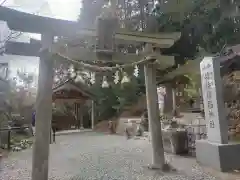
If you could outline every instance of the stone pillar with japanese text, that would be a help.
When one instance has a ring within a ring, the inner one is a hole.
[[[209,57],[205,57],[200,64],[202,90],[204,108],[207,130],[207,140],[196,140],[196,156],[197,160],[200,164],[209,166],[215,169],[222,171],[230,171],[240,168],[240,154],[238,153],[240,150],[240,144],[228,142],[228,122],[225,111],[224,104],[222,89],[222,81],[220,73],[220,62],[218,58]]]
[[[201,63],[200,62],[201,80],[202,88],[202,92],[204,107],[205,116],[207,124],[207,132],[208,140],[212,142],[224,144],[228,144],[228,126],[224,104],[222,89],[222,82],[220,74],[220,66],[219,61],[215,60],[212,59],[214,58],[209,57],[205,57]]]

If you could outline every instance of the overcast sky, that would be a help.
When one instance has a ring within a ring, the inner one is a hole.
[[[72,20],[76,20],[79,14],[81,5],[81,0],[48,0],[50,7],[52,11],[52,12],[56,18]]]
[[[7,0],[4,4],[5,6],[12,7],[21,6],[20,9],[30,12],[36,12],[41,6],[45,5],[45,2],[48,2],[52,13],[55,18],[70,20],[77,20],[77,18],[79,14],[82,0]],[[2,0],[0,0],[1,3]]]

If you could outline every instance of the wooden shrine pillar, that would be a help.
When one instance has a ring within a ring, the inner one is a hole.
[[[80,124],[80,129],[84,129],[83,118],[83,104],[80,104],[79,102],[78,107],[78,116]]]
[[[74,112],[76,123],[77,124],[75,124],[77,129],[80,129],[80,125],[79,116],[79,111],[78,113],[79,109],[79,103],[74,103]]]
[[[48,49],[52,44],[53,40],[53,36],[49,34],[43,34],[42,37],[42,51],[40,56],[39,69],[38,91],[36,103],[36,130],[35,141],[33,149],[32,173],[32,180],[48,180],[49,152],[51,122],[52,118],[52,95],[53,73],[53,61],[51,60],[51,56]]]
[[[82,105],[83,107],[82,103],[78,103],[80,102],[74,104],[75,108],[76,120],[77,118],[78,124],[77,122],[78,126],[78,129],[84,129],[83,120],[83,114]]]
[[[177,108],[176,105],[176,90],[173,86],[172,91],[172,103],[173,111],[171,112],[175,112],[176,108]]]
[[[91,102],[91,126],[92,130],[94,130],[95,122],[95,104],[93,99]]]
[[[146,92],[147,104],[148,115],[149,123],[149,127],[152,144],[152,168],[163,168],[165,161],[163,145],[161,129],[161,124],[159,115],[158,100],[157,92],[156,71],[156,65],[152,63],[150,63],[144,65],[145,79]]]

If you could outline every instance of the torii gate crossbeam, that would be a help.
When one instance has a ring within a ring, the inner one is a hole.
[[[94,29],[83,28],[78,22],[72,21],[62,20],[46,17],[38,16],[4,7],[0,6],[0,20],[8,22],[8,27],[12,30],[23,32],[35,33],[40,34],[52,32],[50,33],[54,36],[58,36],[71,37],[76,38],[76,36],[86,36],[95,37],[98,35]],[[132,32],[120,31],[116,33],[115,38],[121,40],[135,42],[141,42],[152,43],[165,48],[170,47],[180,38],[181,34],[177,32],[173,33],[168,33],[154,34],[139,32]]]

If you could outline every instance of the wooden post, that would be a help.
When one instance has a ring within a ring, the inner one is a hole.
[[[52,95],[53,73],[53,62],[51,59],[50,53],[46,49],[50,47],[53,41],[53,37],[48,34],[42,36],[42,46],[43,50],[41,53],[40,57],[39,70],[38,91],[36,103],[36,130],[35,141],[33,151],[32,174],[32,180],[48,180],[49,151],[50,134],[52,115]]]
[[[161,128],[161,124],[159,115],[158,100],[157,95],[156,74],[156,65],[155,65],[151,63],[144,66],[146,92],[147,104],[150,133],[152,143],[152,168],[158,168],[162,169],[165,163],[164,153],[162,137]]]
[[[79,117],[80,125],[80,129],[84,129],[83,120],[83,108],[82,110],[83,104],[79,104],[78,109],[78,111],[79,115],[78,113]]]
[[[177,111],[176,110],[176,90],[173,86],[172,89],[172,102],[173,112]]]
[[[11,129],[8,130],[8,134],[7,147],[8,151],[12,150],[11,149]]]
[[[52,134],[53,136],[52,132],[52,128],[50,128],[50,144],[52,144],[53,140]],[[51,121],[51,123],[52,123],[52,122]],[[51,125],[52,127],[52,124]]]
[[[92,130],[94,130],[95,120],[95,104],[93,99],[91,102],[91,126]]]
[[[74,113],[76,122],[75,126],[76,124],[76,129],[80,129],[80,125],[78,111],[78,105],[79,107],[78,103],[74,103]]]

